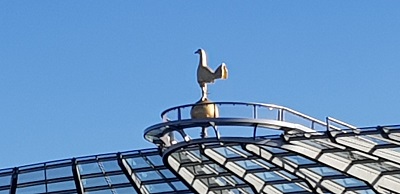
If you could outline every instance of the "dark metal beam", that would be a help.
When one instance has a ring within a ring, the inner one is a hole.
[[[121,153],[117,153],[117,160],[118,164],[125,175],[136,192],[140,194],[140,188],[137,186],[135,181],[132,176],[133,172],[131,168],[130,169],[129,164],[127,164],[126,160],[124,160]]]
[[[10,192],[8,193],[13,194],[15,194],[16,193],[17,185],[18,176],[19,170],[16,166],[13,170],[11,178]]]
[[[84,194],[84,191],[80,175],[80,173],[77,167],[77,162],[76,158],[73,158],[72,161],[72,171],[73,175],[76,188],[77,193],[80,194]]]

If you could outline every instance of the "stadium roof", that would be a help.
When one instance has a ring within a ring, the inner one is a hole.
[[[162,113],[163,121],[144,130],[145,139],[155,144],[156,148],[67,159],[5,169],[0,170],[0,194],[19,193],[67,193],[110,194],[129,193],[341,193],[396,193],[400,188],[400,126],[381,126],[366,128],[358,128],[329,117],[324,121],[320,121],[304,114],[285,107],[269,104],[234,102],[202,102],[170,108]],[[203,117],[196,117],[194,110],[200,111]]]

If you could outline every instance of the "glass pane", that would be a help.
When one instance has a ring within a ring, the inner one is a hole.
[[[263,167],[256,163],[250,160],[243,160],[239,161],[235,161],[233,162],[237,164],[246,170],[259,169],[263,169]]]
[[[276,184],[272,185],[272,186],[285,193],[286,192],[291,192],[304,191],[306,190],[297,184],[295,183],[287,183],[285,184]]]
[[[287,156],[283,157],[283,158],[295,163],[296,164],[300,165],[307,164],[314,164],[315,162],[304,157],[296,155],[292,156]]]
[[[11,176],[9,175],[5,176],[1,176],[0,179],[0,186],[9,185],[11,184]]]
[[[76,189],[74,181],[65,181],[63,182],[51,183],[47,185],[48,189],[49,192],[60,191],[67,190]]]
[[[172,184],[175,188],[175,189],[179,191],[182,190],[188,190],[188,188],[181,182],[172,182]]]
[[[151,162],[154,166],[162,166],[165,164],[163,164],[161,156],[157,155],[153,155],[151,156],[146,156]]]
[[[227,158],[239,157],[242,156],[238,154],[229,149],[228,149],[225,147],[220,147],[216,148],[212,148],[213,150],[217,152],[223,156]]]
[[[170,170],[164,169],[165,170],[160,170],[160,171],[163,175],[164,176],[166,177],[164,178],[174,178],[175,176]]]
[[[209,187],[218,187],[223,186],[232,185],[231,182],[226,181],[229,180],[233,180],[233,177],[226,178],[228,177],[226,176],[222,177],[218,177],[204,178],[200,179],[201,181]]]
[[[364,186],[365,184],[365,183],[361,181],[354,178],[346,178],[342,179],[334,179],[333,181],[340,184],[341,185],[345,187],[351,187]]]
[[[216,172],[225,172],[227,171],[218,165],[214,164],[208,164],[202,165],[202,164],[200,165],[192,166],[188,166],[186,169],[191,172],[191,173],[195,175],[210,174],[216,174]]]
[[[161,177],[158,172],[154,171],[145,171],[147,172],[143,172],[135,173],[141,181],[156,180],[162,179],[161,178]]]
[[[182,164],[187,163],[196,162],[200,160],[205,161],[206,161],[209,159],[202,155],[201,155],[199,151],[197,150],[193,150],[189,151],[182,151],[177,153],[173,153],[172,156]]]
[[[191,156],[194,156],[198,159],[202,159],[200,160],[204,161],[208,160],[208,158],[204,156],[200,152],[197,148],[196,150],[190,150],[189,152]],[[183,153],[185,153],[184,151]]]
[[[100,190],[96,191],[85,192],[85,194],[114,194],[113,191],[107,188],[107,189]]]
[[[248,160],[233,161],[237,164],[246,170],[257,169],[269,169],[270,167],[274,167],[274,165],[267,162],[263,160],[258,159],[256,160],[252,160],[246,159]]]
[[[309,145],[322,150],[322,149],[326,149],[333,148],[333,146],[329,145],[329,144],[322,141],[314,140],[302,140],[299,142],[305,143]]]
[[[328,167],[322,166],[323,167],[319,167],[307,168],[310,170],[322,176],[327,176],[338,175],[342,174],[342,173],[338,171]]]
[[[44,180],[44,170],[39,170],[41,171],[36,171],[24,173],[19,174],[18,177],[18,183],[23,183],[35,181],[42,180]]]
[[[146,187],[147,189],[150,193],[155,193],[164,192],[173,191],[173,190],[170,186],[169,184],[165,183],[161,183],[157,184],[153,184],[145,185],[145,189]]]
[[[94,163],[82,164],[77,165],[81,175],[91,174],[95,173],[99,173],[103,171],[100,170],[100,168],[97,162]]]
[[[84,187],[86,188],[90,187],[99,186],[108,185],[105,179],[105,177],[97,177],[95,178],[91,178],[83,179],[82,182]]]
[[[124,183],[128,183],[129,181],[125,175],[121,174],[122,175],[118,175],[108,176],[108,180],[109,179],[111,184],[117,184]]]
[[[45,189],[45,185],[43,184],[39,185],[31,186],[28,187],[18,188],[17,187],[16,194],[29,194],[38,193],[42,193],[46,192]]]
[[[141,157],[137,157],[135,158],[128,158],[126,159],[132,169],[142,168],[145,167],[149,167],[149,164],[144,160],[145,159]]]
[[[69,177],[73,175],[72,172],[72,167],[70,166],[65,166],[67,167],[50,168],[46,170],[47,178],[47,179],[51,179],[63,177]]]
[[[359,194],[376,194],[373,190],[369,189],[365,190],[358,190],[353,192],[355,192]]]
[[[114,161],[103,161],[99,162],[100,167],[104,167],[103,168],[105,172],[117,171],[121,170],[117,162],[118,161],[112,160]]]
[[[285,178],[279,175],[273,171],[269,171],[271,172],[264,172],[256,173],[254,174],[263,180],[267,182],[270,181],[285,180]]]
[[[126,187],[124,188],[119,188],[115,189],[116,193],[119,194],[134,194],[138,193],[132,188],[134,187]]]
[[[239,152],[244,155],[250,156],[254,155],[244,150],[243,149],[241,146],[237,145],[235,146],[229,146],[229,148],[233,149]]]
[[[283,153],[288,152],[286,150],[274,147],[264,146],[260,146],[264,149],[265,149],[270,152],[275,153]]]

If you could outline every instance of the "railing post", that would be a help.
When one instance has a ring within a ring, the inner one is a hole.
[[[327,132],[329,132],[330,128],[330,121],[329,117],[326,117],[326,122]]]
[[[278,111],[278,121],[283,121],[283,111],[284,111],[281,107]]]
[[[253,139],[256,139],[257,131],[258,124],[257,123],[254,127],[253,132]]]
[[[178,108],[178,119],[180,122],[181,118],[181,108]]]
[[[257,119],[257,106],[255,105],[253,105],[253,118],[256,119]]]

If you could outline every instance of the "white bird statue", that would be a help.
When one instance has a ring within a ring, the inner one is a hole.
[[[199,49],[194,53],[200,55],[200,59],[197,71],[197,80],[202,90],[202,98],[201,100],[203,101],[207,99],[207,84],[209,83],[213,83],[217,79],[227,79],[228,77],[228,71],[226,66],[225,63],[221,63],[221,65],[217,68],[215,72],[210,68],[208,66],[207,61],[207,57],[205,52],[203,49]]]

